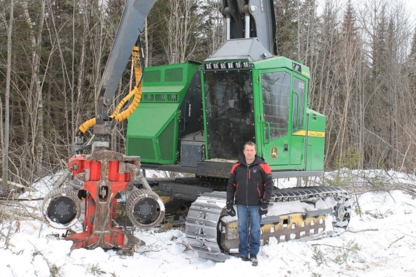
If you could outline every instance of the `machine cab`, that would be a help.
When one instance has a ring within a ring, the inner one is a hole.
[[[252,141],[257,144],[257,154],[267,161],[274,170],[323,170],[323,154],[325,131],[325,117],[307,108],[307,92],[309,77],[309,69],[305,66],[282,57],[275,57],[255,62],[230,60],[216,61],[203,64],[203,96],[204,104],[206,159],[237,160],[242,154],[242,149],[245,142]]]

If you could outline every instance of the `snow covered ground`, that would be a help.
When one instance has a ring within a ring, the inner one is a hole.
[[[155,230],[137,232],[136,236],[146,242],[145,246],[140,247],[132,257],[116,251],[105,251],[100,248],[93,250],[80,249],[70,252],[71,242],[57,239],[53,234],[60,233],[37,220],[20,222],[20,229],[11,237],[10,244],[6,246],[4,240],[0,241],[0,277],[33,276],[182,276],[220,276],[225,274],[235,276],[408,276],[416,276],[416,265],[414,261],[416,254],[416,199],[400,191],[390,191],[390,193],[365,193],[358,196],[358,202],[362,212],[361,216],[357,214],[357,203],[354,204],[354,212],[347,232],[339,236],[305,242],[293,241],[279,244],[273,239],[268,245],[262,246],[258,257],[259,265],[253,268],[250,263],[232,257],[222,264],[200,258],[195,252],[189,249],[184,233],[180,230],[171,230],[159,233]],[[38,183],[38,188],[46,184]]]

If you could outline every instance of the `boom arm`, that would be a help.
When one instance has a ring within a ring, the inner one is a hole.
[[[227,24],[227,40],[231,39],[244,38],[257,37],[262,44],[270,53],[275,54],[277,53],[275,40],[276,36],[276,27],[273,0],[223,0],[222,9],[223,16],[226,18]]]
[[[144,28],[144,21],[157,0],[127,0],[117,33],[99,86],[99,93],[97,107],[96,124],[94,127],[94,133],[98,141],[108,142],[108,137],[115,122],[114,120],[109,120],[109,107],[111,103],[125,67],[129,60],[133,48],[141,32]]]

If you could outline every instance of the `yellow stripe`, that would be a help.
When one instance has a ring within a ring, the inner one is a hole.
[[[325,132],[313,131],[308,131],[308,137],[312,137],[325,138]],[[306,136],[306,132],[305,130],[301,130],[299,131],[298,131],[294,133],[293,134],[293,135],[298,136]]]

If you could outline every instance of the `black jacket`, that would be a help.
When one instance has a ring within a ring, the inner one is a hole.
[[[260,157],[256,156],[254,160],[248,167],[244,158],[242,158],[232,166],[228,182],[227,193],[227,202],[234,202],[238,205],[255,206],[260,206],[261,199],[269,202],[273,189],[273,181],[270,166]]]

